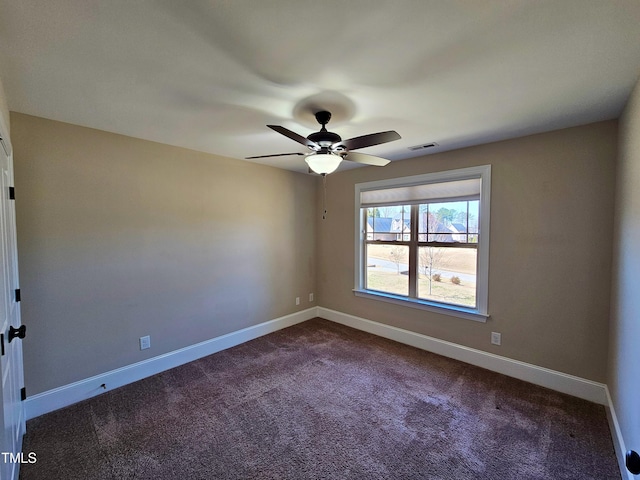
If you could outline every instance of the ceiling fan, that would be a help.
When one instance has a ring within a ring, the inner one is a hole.
[[[327,131],[326,125],[331,118],[331,113],[327,111],[320,111],[314,114],[321,127],[320,131],[311,134],[306,138],[284,127],[275,125],[266,125],[271,129],[309,148],[312,152],[307,154],[305,160],[311,169],[316,173],[323,175],[331,173],[337,169],[343,159],[357,163],[376,166],[384,166],[391,162],[387,159],[367,154],[352,152],[354,150],[385,143],[400,139],[400,135],[394,131],[388,131],[365,135],[343,140],[338,134]],[[246,159],[252,159],[291,155],[305,155],[299,152],[277,154],[246,157]]]

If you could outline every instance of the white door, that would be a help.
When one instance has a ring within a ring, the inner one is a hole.
[[[0,274],[0,343],[1,387],[2,410],[0,417],[1,430],[0,435],[0,480],[14,480],[18,478],[20,464],[22,460],[21,450],[23,436],[25,432],[25,418],[21,392],[23,386],[22,341],[20,337],[24,337],[24,328],[21,329],[21,318],[20,311],[16,235],[15,202],[12,198],[13,184],[13,168],[10,145],[0,137],[0,261],[1,265]]]

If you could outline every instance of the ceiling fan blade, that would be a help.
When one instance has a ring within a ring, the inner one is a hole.
[[[277,132],[293,140],[314,150],[320,150],[320,145],[284,127],[275,125],[267,125],[268,127]]]
[[[389,160],[371,155],[353,152],[348,152],[343,158],[344,160],[351,161],[357,163],[375,166],[384,166],[390,163]]]
[[[331,149],[333,150],[338,147],[342,147],[348,150],[354,150],[397,140],[401,138],[399,134],[395,131],[387,131],[365,135],[341,141],[331,145]]]
[[[292,153],[285,153],[266,155],[265,155],[245,157],[245,159],[255,159],[260,158],[277,157],[281,156],[300,155],[307,155],[304,153],[298,152],[294,152]]]

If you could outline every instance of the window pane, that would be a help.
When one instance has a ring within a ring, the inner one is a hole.
[[[419,231],[418,240],[422,242],[426,241],[433,242],[448,242],[477,243],[479,200],[466,201],[442,202],[427,204],[420,204],[419,209]],[[471,234],[476,234],[473,241]]]
[[[466,242],[466,234],[456,234],[444,232],[439,233],[427,235],[427,242],[448,242],[450,243],[455,242]]]
[[[470,201],[469,204],[468,229],[469,233],[474,233],[476,234],[479,232],[479,211],[480,201]],[[477,243],[477,235],[475,242]]]
[[[366,288],[405,296],[409,296],[408,254],[409,250],[408,246],[402,245],[374,245],[368,244],[366,251],[367,251]]]
[[[419,247],[418,256],[418,298],[475,308],[476,304],[476,278],[477,250],[473,248],[435,247]]]
[[[389,206],[385,207],[375,207],[366,209],[367,217],[367,240],[398,241],[409,241],[411,228],[410,215],[410,206]]]

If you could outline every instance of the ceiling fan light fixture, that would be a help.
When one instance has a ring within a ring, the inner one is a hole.
[[[305,160],[313,172],[324,175],[334,172],[343,160],[360,164],[379,166],[384,166],[388,164],[389,160],[367,154],[351,153],[351,151],[394,141],[402,138],[396,131],[387,131],[364,135],[343,140],[338,134],[328,131],[326,125],[331,117],[331,113],[323,110],[316,113],[316,119],[321,125],[321,130],[304,137],[282,126],[274,125],[267,125],[267,127],[284,136],[300,144],[305,146],[314,152],[305,156]],[[249,157],[246,159],[253,159],[288,155],[290,154],[274,154]]]
[[[323,175],[330,174],[336,170],[342,161],[342,157],[329,153],[319,153],[305,156],[305,161],[314,172]]]

